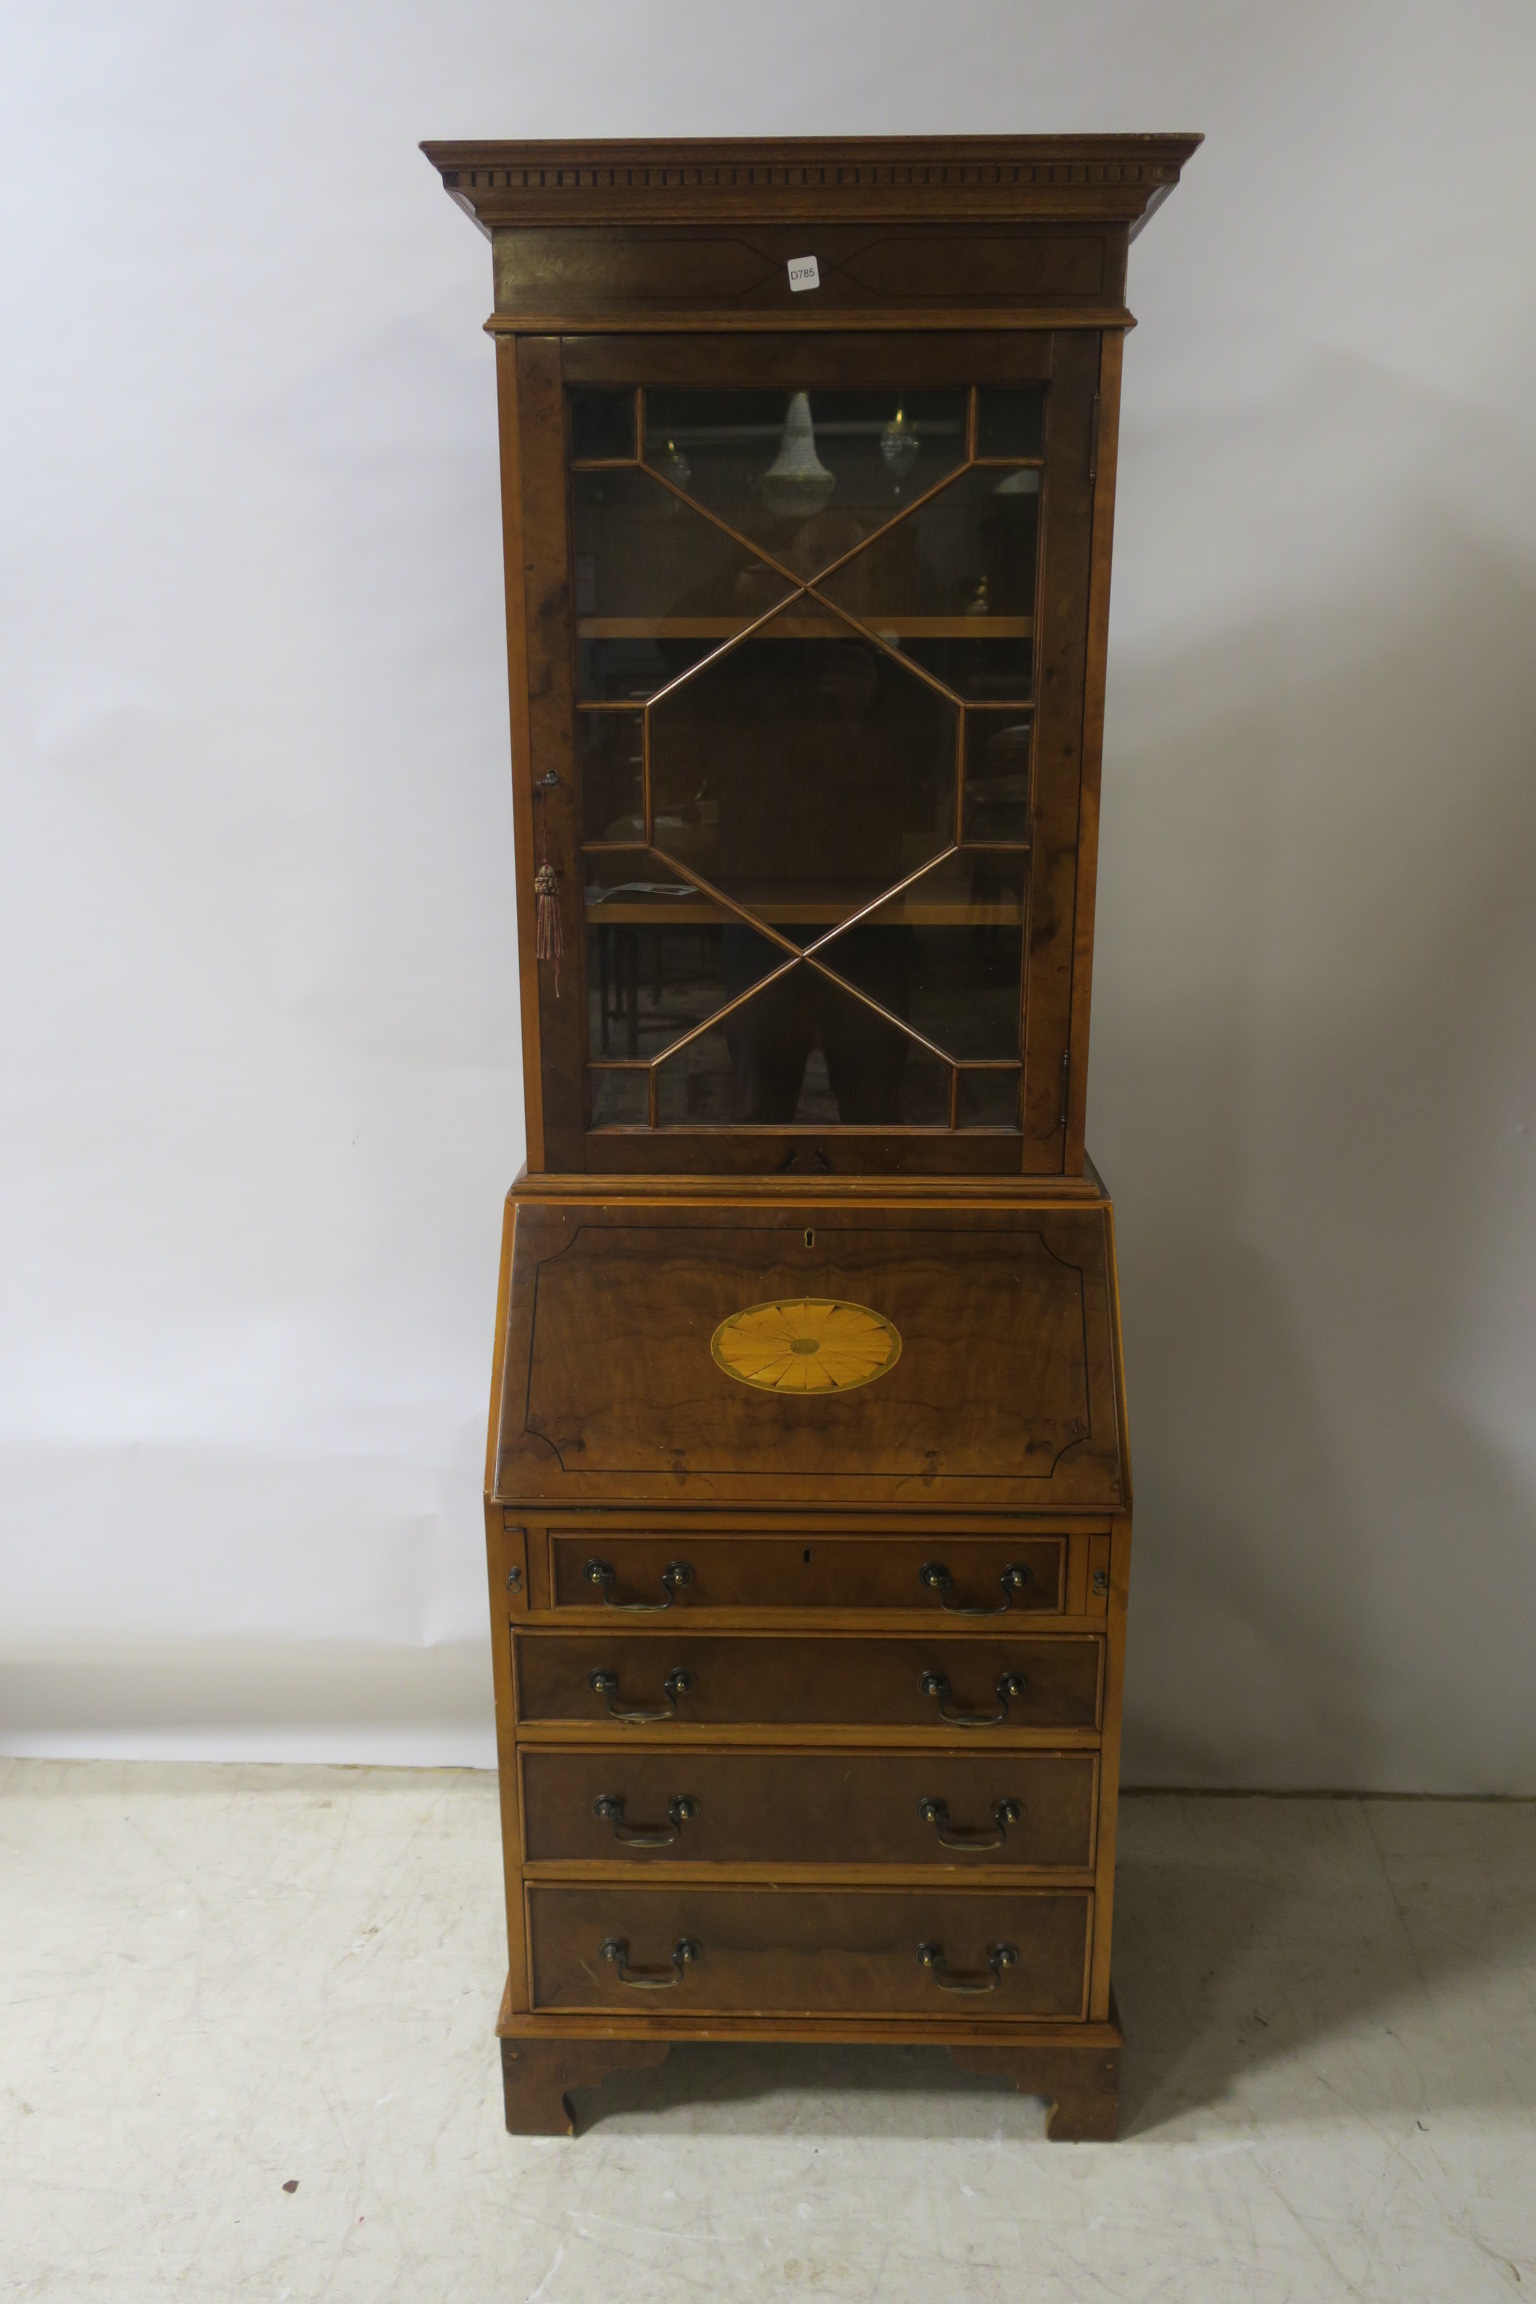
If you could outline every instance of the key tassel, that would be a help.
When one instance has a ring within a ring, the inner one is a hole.
[[[563,931],[558,900],[556,872],[547,860],[538,867],[535,878],[536,910],[536,959],[554,963],[555,996],[559,998],[559,967],[563,952]]]

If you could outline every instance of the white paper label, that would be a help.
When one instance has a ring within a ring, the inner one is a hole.
[[[806,257],[790,260],[787,267],[789,287],[793,293],[816,289],[820,286],[818,262],[814,254]]]

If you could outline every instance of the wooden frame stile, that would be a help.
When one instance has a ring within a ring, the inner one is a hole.
[[[1070,1069],[1067,1084],[1064,1168],[1080,1174],[1084,1160],[1091,995],[1113,535],[1124,331],[1106,331],[1100,338],[1100,369],[1096,409],[1091,564],[1088,585],[1088,624],[1080,774],[1080,792],[1071,988]]]
[[[566,425],[560,342],[554,335],[516,337],[518,531],[522,549],[528,730],[526,777],[529,850],[518,901],[531,933],[538,912],[532,883],[546,854],[555,865],[563,950],[557,967],[529,958],[537,991],[539,1088],[543,1143],[540,1165],[535,1169],[530,1138],[529,1171],[582,1169],[585,1096],[584,1037],[585,941],[578,874],[567,867],[579,853],[574,754],[574,671],[570,638],[573,608],[566,492]]]
[[[1040,559],[1043,586],[1037,609],[1039,674],[1034,739],[1034,791],[1026,955],[1023,1172],[1030,1177],[1064,1173],[1071,1024],[1071,928],[1078,880],[1079,756],[1082,742],[1087,644],[1086,593],[1091,541],[1092,384],[1097,374],[1098,337],[1063,331],[1054,337],[1047,460],[1049,478]]]
[[[532,795],[532,743],[526,638],[527,607],[516,337],[495,342],[508,660],[518,964],[527,1168],[536,1173],[545,1166],[543,1114],[539,968],[537,964],[533,880],[536,871]]]

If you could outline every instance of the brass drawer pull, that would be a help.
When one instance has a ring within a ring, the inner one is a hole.
[[[616,1700],[620,1685],[618,1673],[602,1668],[589,1672],[587,1685],[595,1694],[607,1696],[609,1717],[627,1724],[653,1724],[677,1717],[677,1699],[692,1692],[696,1684],[693,1672],[677,1667],[667,1675],[661,1689],[667,1704],[661,1709],[621,1709]]]
[[[916,1954],[919,1964],[928,1969],[941,1989],[955,1993],[989,1993],[999,1988],[1005,1971],[1017,1964],[1019,1956],[1016,1947],[1007,1943],[995,1943],[987,1949],[988,1972],[949,1973],[942,1944],[920,1943]]]
[[[996,1830],[989,1832],[980,1827],[951,1829],[947,1804],[942,1799],[926,1798],[919,1802],[918,1813],[921,1820],[934,1826],[940,1846],[964,1852],[985,1852],[1002,1847],[1005,1843],[1009,1826],[1022,1821],[1023,1809],[1018,1801],[1011,1799],[998,1799],[991,1808]]]
[[[699,1802],[691,1796],[679,1796],[670,1803],[667,1812],[670,1828],[630,1826],[624,1822],[625,1799],[618,1795],[602,1795],[593,1801],[592,1812],[599,1820],[611,1822],[614,1839],[626,1846],[640,1848],[660,1848],[675,1844],[680,1837],[683,1825],[699,1816]]]
[[[600,1957],[614,1964],[617,1982],[631,1989],[662,1990],[674,1988],[684,1980],[684,1968],[701,1957],[702,1947],[695,1939],[681,1938],[674,1943],[671,1955],[671,1972],[630,1970],[628,1966],[629,1940],[609,1938],[599,1947]]]
[[[617,1574],[610,1563],[594,1557],[587,1560],[582,1571],[583,1579],[600,1590],[604,1605],[619,1612],[661,1612],[670,1608],[676,1592],[692,1584],[695,1572],[689,1562],[679,1559],[669,1563],[660,1574],[664,1597],[659,1600],[617,1600],[612,1596]]]
[[[950,1706],[951,1684],[946,1674],[928,1670],[920,1676],[921,1693],[938,1701],[940,1717],[949,1724],[968,1728],[1000,1725],[1008,1721],[1010,1700],[1026,1694],[1028,1683],[1022,1673],[1005,1672],[999,1676],[994,1688],[1001,1709],[991,1713],[954,1710]]]
[[[990,1616],[1008,1612],[1016,1596],[1021,1595],[1031,1582],[1031,1571],[1025,1563],[1011,1562],[1002,1569],[999,1580],[1003,1595],[1001,1603],[995,1606],[960,1604],[952,1598],[953,1576],[942,1562],[929,1561],[918,1570],[918,1580],[923,1587],[938,1594],[941,1606],[948,1612],[966,1616]]]

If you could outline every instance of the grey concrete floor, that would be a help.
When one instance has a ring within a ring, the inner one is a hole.
[[[334,2299],[339,2304],[723,2304],[804,2296],[860,2304],[1099,2304],[1099,2300],[1329,2304],[1335,2298],[1464,2304],[1536,2294],[1536,1808],[1520,1804],[1147,1797],[1123,1810],[1117,1980],[1128,2036],[1120,2144],[1046,2145],[1041,2105],[957,2072],[938,2051],[693,2048],[578,2097],[579,2139],[507,2139],[491,2033],[504,1964],[494,1780],[471,1773],[17,1761],[0,1764],[0,2296],[88,2304]]]

